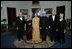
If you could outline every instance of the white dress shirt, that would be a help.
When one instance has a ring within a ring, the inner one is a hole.
[[[21,16],[20,18],[21,22],[23,19]]]
[[[52,16],[53,22],[55,20],[55,16]]]

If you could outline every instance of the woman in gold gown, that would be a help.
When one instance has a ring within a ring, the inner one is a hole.
[[[40,42],[41,41],[40,36],[39,24],[39,20],[40,21],[36,13],[35,16],[32,20],[32,25],[33,29],[32,34],[32,41],[38,43],[36,42]]]

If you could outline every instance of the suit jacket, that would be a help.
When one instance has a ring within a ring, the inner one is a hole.
[[[55,14],[55,17],[54,22],[51,14],[48,19],[49,25],[51,28],[52,29],[56,29],[58,25],[58,18]]]
[[[47,25],[48,27],[48,21],[47,23],[48,18],[45,16],[41,17],[40,18],[40,26],[42,29],[46,29]]]
[[[16,27],[18,27],[20,29],[24,29],[25,23],[25,19],[22,15],[23,20],[20,20],[20,19],[19,15],[16,19]]]

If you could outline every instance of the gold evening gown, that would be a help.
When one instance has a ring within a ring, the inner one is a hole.
[[[32,41],[36,42],[40,42],[41,41],[40,36],[39,24],[39,18],[38,17],[34,17],[32,20],[32,25],[33,29],[32,36]]]

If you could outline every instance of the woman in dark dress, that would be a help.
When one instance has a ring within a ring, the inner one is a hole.
[[[60,43],[64,43],[65,41],[64,34],[66,31],[66,22],[64,18],[64,14],[62,13],[60,13],[59,18],[60,16],[58,24],[58,39]]]
[[[26,28],[27,36],[27,40],[29,40],[33,37],[32,36],[30,32],[30,30],[32,27],[32,19],[31,21],[30,16],[28,16],[26,22]]]

